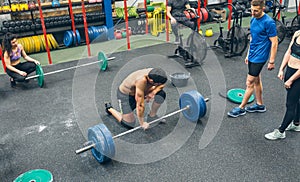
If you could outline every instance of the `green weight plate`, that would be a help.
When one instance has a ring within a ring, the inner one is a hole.
[[[39,77],[37,77],[38,83],[38,85],[42,88],[44,84],[44,73],[42,67],[40,65],[36,65],[36,75],[39,75]]]
[[[98,59],[100,68],[102,71],[106,71],[108,66],[108,63],[106,55],[102,52],[99,52],[98,55]]]
[[[51,182],[53,181],[53,177],[51,173],[51,172],[48,171],[43,169],[34,169],[36,170],[31,170],[24,173],[17,177],[14,181],[15,182],[47,182]]]
[[[155,8],[154,6],[147,6],[147,12],[152,12],[156,9]]]
[[[231,101],[235,103],[241,103],[243,99],[245,92],[245,90],[240,88],[233,88],[235,89],[230,89],[227,93],[227,98]],[[248,101],[248,103],[253,102],[255,97],[254,96],[253,94],[252,94]]]

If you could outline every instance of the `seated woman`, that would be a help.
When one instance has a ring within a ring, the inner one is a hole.
[[[36,69],[36,64],[40,64],[40,62],[28,56],[24,50],[23,46],[20,44],[18,44],[17,37],[16,35],[11,33],[7,33],[4,37],[3,42],[3,58],[5,62],[6,67],[6,71],[10,78],[11,87],[15,87],[16,86],[16,82],[24,82],[27,75],[35,71]],[[27,62],[22,62],[20,61],[21,55],[26,61]]]

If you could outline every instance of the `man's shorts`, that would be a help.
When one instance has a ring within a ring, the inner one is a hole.
[[[136,108],[136,103],[135,96],[128,95],[124,94],[118,89],[117,94],[117,98],[119,102],[120,106],[119,106],[121,111],[123,114],[127,114],[134,111],[133,110]],[[166,97],[166,93],[162,90],[161,90],[155,95],[154,99],[156,103],[162,104],[164,101]]]
[[[258,77],[262,69],[265,64],[266,63],[253,63],[249,61],[248,62],[248,74],[255,77]]]
[[[120,109],[123,114],[127,114],[133,111],[136,107],[136,103],[135,96],[128,95],[124,94],[118,89],[117,94],[117,98],[120,105],[119,104]]]

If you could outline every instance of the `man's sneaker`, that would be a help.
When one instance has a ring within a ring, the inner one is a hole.
[[[300,125],[296,126],[292,121],[286,129],[288,131],[300,131]]]
[[[113,108],[110,102],[106,102],[105,105],[105,110],[108,115],[112,115],[110,111],[107,109]]]
[[[265,138],[271,140],[284,139],[286,137],[285,132],[281,133],[278,129],[276,129],[272,132],[267,134],[265,134]]]
[[[245,109],[242,109],[238,107],[233,108],[230,112],[227,113],[228,116],[235,117],[235,118],[239,116],[245,115],[246,113]]]
[[[254,104],[251,106],[249,106],[244,109],[248,112],[262,112],[260,113],[265,112],[266,112],[266,107],[263,105]]]

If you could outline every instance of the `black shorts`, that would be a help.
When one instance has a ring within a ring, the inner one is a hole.
[[[136,101],[134,96],[124,94],[118,89],[117,93],[117,97],[119,104],[120,110],[123,114],[127,114],[133,111],[136,107]]]
[[[258,77],[262,69],[265,64],[266,63],[253,63],[249,61],[248,62],[248,74],[255,77]]]
[[[135,96],[128,95],[124,94],[118,89],[117,93],[117,97],[119,104],[120,110],[123,114],[127,114],[134,111],[133,110],[136,108],[136,103]],[[155,95],[154,100],[155,102],[161,104],[163,103],[166,97],[166,93],[162,90],[161,90]]]

